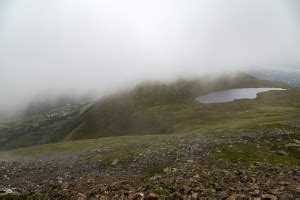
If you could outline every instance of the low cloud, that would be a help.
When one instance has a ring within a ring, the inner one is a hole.
[[[300,27],[299,4],[298,0],[247,0],[243,1],[237,0],[222,1],[218,0],[192,0],[188,1],[170,0],[154,0],[150,1],[142,0],[89,0],[48,0],[34,1],[2,0],[0,4],[0,113],[12,112],[22,107],[38,94],[60,94],[69,93],[78,95],[87,94],[96,94],[100,96],[123,87],[128,87],[144,80],[168,80],[181,76],[198,75],[229,72],[257,66],[299,66]]]

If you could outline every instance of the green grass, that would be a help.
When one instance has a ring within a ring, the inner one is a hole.
[[[261,147],[257,148],[255,143],[249,142],[251,143],[243,144],[236,144],[231,147],[221,148],[221,152],[217,153],[216,157],[220,159],[224,159],[235,163],[239,162],[247,164],[252,164],[256,162],[259,162],[275,164],[280,164],[292,166],[298,166],[300,165],[300,161],[299,152],[296,151],[298,150],[289,149],[291,150],[285,150],[290,154],[288,155],[280,155],[276,154],[276,150],[278,150],[284,145],[281,145],[275,142],[275,143],[259,146]]]
[[[150,144],[149,143],[151,142],[146,142],[142,139],[137,142],[132,143],[132,141],[128,141],[124,142],[126,144],[118,143],[118,148],[104,152],[100,153],[91,159],[96,160],[103,162],[107,165],[111,165],[115,160],[118,160],[118,164],[125,164],[129,163],[133,161],[135,157],[142,153],[144,153],[148,148]]]
[[[145,169],[144,174],[147,176],[145,177],[150,177],[156,175],[162,174],[164,169],[172,164],[168,163],[164,163],[159,165],[158,165]]]
[[[134,156],[138,153],[142,153],[152,142],[158,139],[162,139],[165,137],[162,135],[146,135],[142,136],[129,136],[113,137],[94,139],[85,140],[71,141],[39,145],[34,146],[25,148],[21,148],[10,151],[17,156],[30,156],[40,154],[53,154],[66,152],[73,151],[81,151],[90,149],[103,148],[103,147],[108,148],[108,151],[92,159],[107,161],[105,162],[109,163],[112,162],[114,159],[125,160],[129,158],[124,155]]]

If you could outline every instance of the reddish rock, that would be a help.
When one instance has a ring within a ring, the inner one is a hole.
[[[158,195],[153,193],[149,193],[146,197],[145,199],[148,200],[158,200],[159,198],[159,196]]]

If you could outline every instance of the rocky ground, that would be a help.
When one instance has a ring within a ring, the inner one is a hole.
[[[10,158],[3,156],[0,165],[0,198],[4,199],[24,197],[35,199],[76,199],[80,200],[91,199],[258,199],[280,199],[284,200],[295,199],[300,199],[300,178],[299,155],[300,143],[299,138],[300,134],[298,124],[289,122],[288,127],[283,123],[276,127],[253,130],[240,130],[230,134],[223,134],[209,135],[201,133],[186,135],[171,135],[158,139],[156,138],[142,143],[136,142],[118,143],[107,146],[96,146],[80,151],[70,151],[62,153],[47,154],[43,153],[30,156]],[[123,154],[114,155],[118,150],[125,148]],[[113,156],[103,157],[104,154]]]

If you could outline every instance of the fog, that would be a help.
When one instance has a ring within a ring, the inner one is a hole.
[[[195,75],[231,73],[235,71],[243,71],[252,67],[267,66],[300,66],[300,4],[298,0],[191,0],[187,1],[170,0],[39,0],[0,0],[0,114],[11,114],[23,107],[33,98],[41,94],[52,96],[60,94],[76,95],[95,94],[99,96],[112,92],[118,89],[131,86],[144,80],[169,80],[179,77]]]

